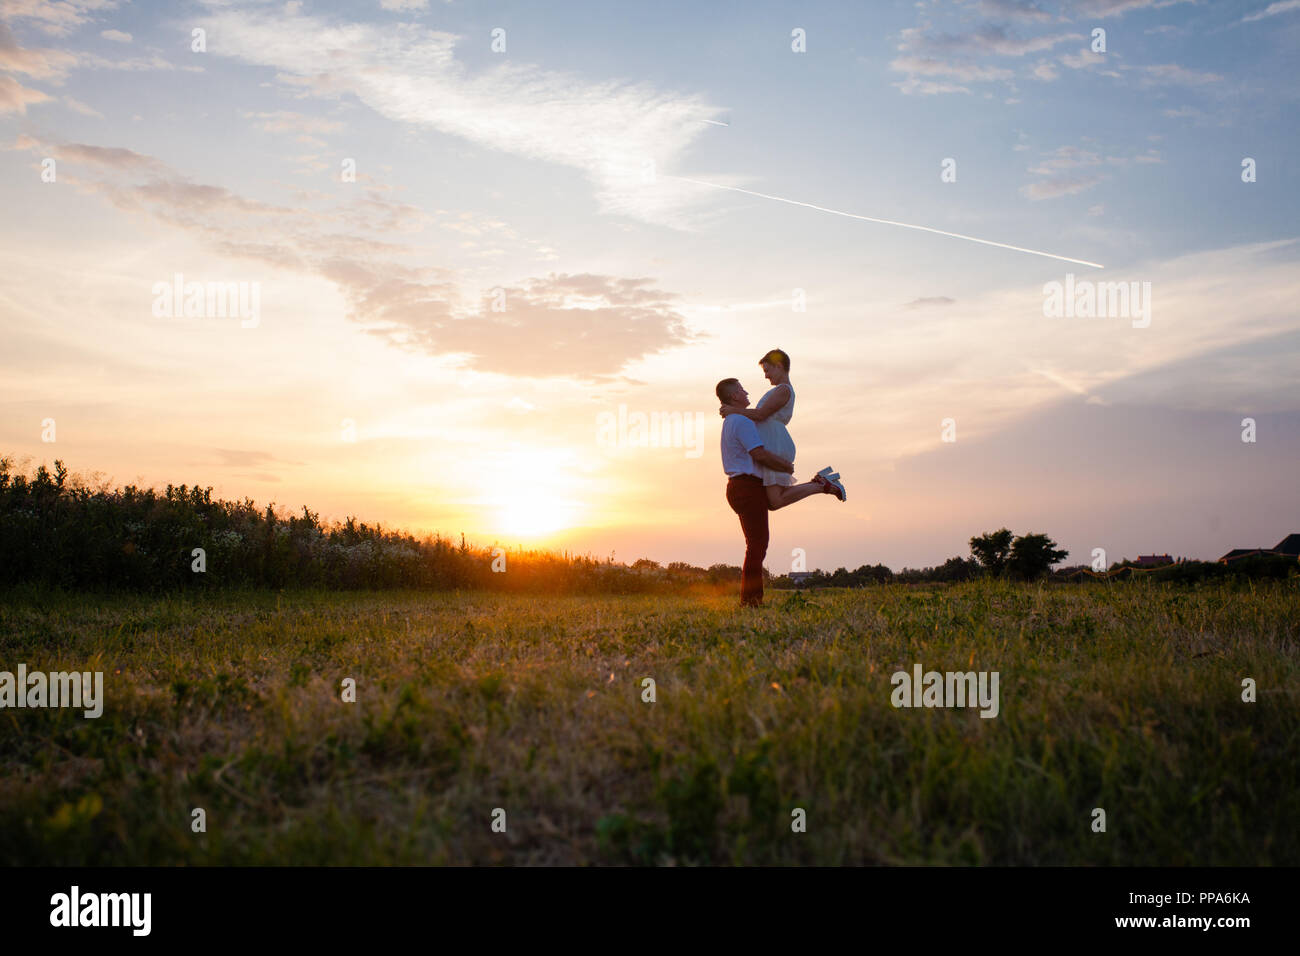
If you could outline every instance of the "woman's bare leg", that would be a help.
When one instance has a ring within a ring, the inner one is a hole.
[[[768,509],[773,511],[797,502],[813,495],[824,493],[824,486],[812,481],[790,486],[766,485],[765,489],[768,499]]]

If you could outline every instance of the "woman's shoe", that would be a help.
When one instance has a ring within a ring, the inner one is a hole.
[[[844,486],[837,475],[833,477],[827,476],[820,476],[820,483],[824,484],[823,492],[833,494],[842,502],[846,501],[847,495]]]

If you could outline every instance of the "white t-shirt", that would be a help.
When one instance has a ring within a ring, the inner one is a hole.
[[[748,453],[764,444],[754,422],[744,415],[728,415],[724,420],[721,432],[721,454],[724,471],[729,478],[739,475],[752,475],[759,478],[758,467]]]

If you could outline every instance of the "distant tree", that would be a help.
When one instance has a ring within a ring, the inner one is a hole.
[[[634,562],[632,566],[634,569],[650,571],[658,571],[663,569],[659,563],[652,560],[643,558]]]
[[[742,570],[739,566],[734,566],[718,563],[710,566],[707,570],[707,578],[710,584],[719,584],[728,583],[741,580]]]
[[[976,560],[955,556],[946,561],[941,567],[934,569],[936,578],[943,581],[963,581],[972,579],[980,573],[980,564]]]
[[[1040,577],[1049,572],[1052,566],[1067,557],[1069,551],[1056,548],[1056,543],[1045,534],[1030,534],[1014,538],[1007,564],[1008,570],[1017,577],[1027,579]]]
[[[971,553],[988,572],[994,575],[1000,575],[1007,567],[1012,548],[1013,533],[1005,527],[995,532],[988,532],[970,539]]]
[[[856,584],[860,586],[872,583],[886,583],[892,579],[893,573],[888,567],[878,563],[875,567],[864,565],[851,573]]]

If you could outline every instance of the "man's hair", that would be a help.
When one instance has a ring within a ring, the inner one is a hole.
[[[763,356],[759,363],[766,362],[779,365],[787,372],[790,370],[790,359],[787,353],[779,349],[773,349]]]
[[[731,394],[734,388],[740,385],[739,379],[733,378],[727,378],[718,382],[715,389],[715,393],[719,400],[724,404],[729,404]]]

